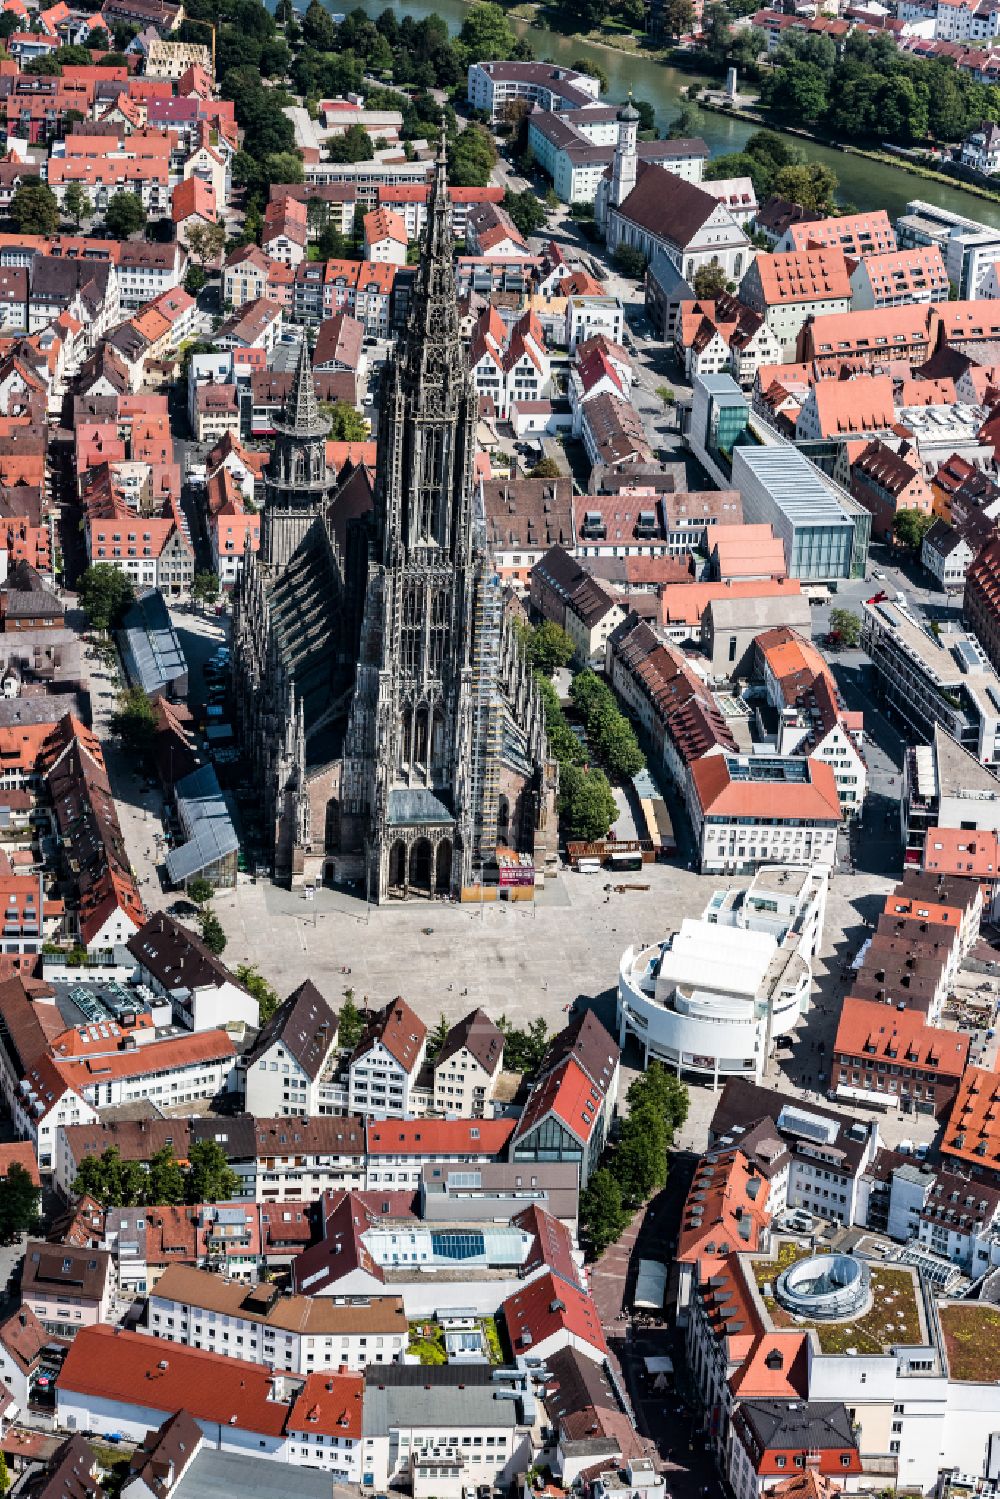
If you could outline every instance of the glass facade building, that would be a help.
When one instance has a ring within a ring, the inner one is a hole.
[[[788,576],[807,582],[824,582],[855,576],[858,563],[856,525],[853,505],[850,512],[813,464],[788,443],[772,446],[738,446],[733,453],[733,483],[742,496],[744,519],[747,524],[771,524],[774,534],[782,539]]]

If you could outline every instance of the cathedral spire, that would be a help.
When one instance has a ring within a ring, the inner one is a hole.
[[[307,337],[304,333],[300,343],[298,360],[292,385],[281,415],[280,424],[289,434],[301,439],[315,438],[325,436],[329,429],[329,422],[321,416],[317,402]]]
[[[459,343],[459,332],[453,259],[454,245],[452,214],[447,175],[447,135],[445,118],[442,114],[440,139],[428,203],[426,236],[412,297],[409,331],[412,352],[417,353],[427,341]]]

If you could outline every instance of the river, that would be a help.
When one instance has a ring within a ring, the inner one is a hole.
[[[894,220],[912,198],[919,198],[1000,228],[1000,204],[883,164],[796,140],[810,157],[826,163],[840,179],[840,198],[861,208],[884,207]],[[609,79],[608,96],[617,103],[625,99],[629,91],[653,105],[661,133],[687,101],[684,92],[695,76],[651,60],[556,33],[515,20],[512,26],[529,40],[536,56],[568,65],[578,59],[592,57]],[[388,6],[401,18],[406,14],[418,20],[434,12],[444,17],[453,33],[459,30],[468,8],[463,0],[353,0],[373,19]],[[713,112],[698,110],[699,132],[714,155],[737,151],[756,127]],[[333,10],[351,9],[351,0],[326,0]]]

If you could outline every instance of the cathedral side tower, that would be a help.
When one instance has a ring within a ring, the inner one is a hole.
[[[307,339],[303,337],[289,397],[275,426],[276,440],[265,482],[265,503],[262,521],[261,562],[270,570],[284,567],[304,537],[312,521],[323,509],[332,495],[336,478],[327,465],[326,450],[329,423],[321,414],[317,403]]]

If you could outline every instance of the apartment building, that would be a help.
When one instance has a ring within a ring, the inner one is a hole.
[[[939,637],[924,629],[902,603],[865,601],[862,613],[862,645],[872,659],[879,696],[917,738],[929,740],[938,725],[985,766],[1000,765],[1000,680],[975,635],[958,630],[944,630]]]
[[[532,568],[530,590],[532,604],[542,616],[560,625],[574,641],[576,659],[583,665],[603,660],[608,639],[624,621],[626,612],[622,604],[573,558],[563,547],[553,546]]]
[[[917,304],[855,311],[831,311],[806,321],[802,327],[794,356],[802,362],[836,359],[838,366],[860,371],[885,368],[891,361],[907,362],[911,367],[927,361],[938,337],[939,308]]]
[[[419,1185],[424,1166],[462,1165],[474,1170],[480,1163],[504,1159],[515,1127],[514,1119],[486,1119],[453,1118],[441,1119],[368,1121],[364,1138],[367,1152],[366,1185],[369,1191],[415,1191]]]
[[[969,1036],[928,1025],[921,1012],[848,996],[843,1005],[832,1055],[831,1089],[846,1102],[867,1102],[940,1118],[953,1103],[969,1057]]]
[[[176,1023],[194,1032],[211,1031],[236,1022],[256,1028],[259,1023],[259,1006],[221,961],[212,954],[197,935],[164,912],[158,912],[129,940],[128,949],[137,962],[137,977],[157,994],[170,1001]],[[278,1110],[262,1109],[261,1114],[272,1114]]]
[[[995,671],[1000,667],[1000,626],[998,622],[998,606],[1000,602],[1000,538],[988,541],[968,567],[963,598],[963,612],[970,630],[979,643]]]
[[[577,70],[552,64],[516,61],[485,61],[470,65],[467,86],[467,99],[473,108],[486,111],[494,121],[501,119],[507,106],[514,100],[522,99],[547,111],[561,111],[581,108],[597,102],[600,88],[599,80]]]
[[[115,1287],[115,1280],[111,1256],[105,1251],[62,1244],[51,1244],[42,1240],[28,1239],[25,1245],[21,1286],[22,1301],[50,1335],[71,1338],[83,1327],[105,1322],[110,1318]]]
[[[205,1351],[172,1346],[166,1353],[161,1341],[104,1325],[85,1329],[69,1352],[57,1383],[56,1422],[63,1429],[103,1435],[110,1426],[126,1440],[143,1445],[151,1429],[159,1429],[185,1412],[192,1417],[206,1447],[222,1453],[323,1469],[339,1482],[360,1482],[362,1383],[357,1375],[323,1372],[304,1377],[268,1371],[261,1365]],[[232,1482],[231,1466],[224,1482]]]
[[[409,1480],[416,1493],[429,1494],[441,1491],[457,1493],[460,1489],[509,1484],[531,1464],[534,1403],[524,1376],[505,1369],[498,1380],[488,1366],[454,1365],[434,1368],[394,1367],[365,1373],[363,1481],[382,1490]]]
[[[810,641],[789,628],[778,628],[756,637],[755,649],[769,705],[781,716],[773,736],[778,754],[805,753],[828,764],[833,772],[843,815],[846,819],[862,812],[866,792],[867,772],[863,751],[863,714],[846,709],[831,670]]]
[[[413,1093],[424,1062],[427,1028],[408,1004],[398,997],[378,1012],[352,1054],[350,1062],[349,1109],[352,1114],[385,1113],[405,1115],[411,1112]]]
[[[312,1116],[333,1111],[320,1102],[321,1080],[332,1074],[338,1041],[338,1019],[336,1013],[310,980],[305,980],[285,1001],[261,1030],[246,1058],[246,1103],[249,1114],[262,1117],[285,1115]]]
[[[452,1027],[434,1061],[434,1107],[437,1112],[471,1118],[489,1118],[492,1113],[492,1097],[503,1063],[503,1034],[482,1009],[476,1009]]]
[[[755,869],[766,863],[797,863],[833,866],[836,849],[836,831],[841,819],[841,807],[833,767],[811,755],[800,758],[723,754],[697,759],[689,768],[686,795],[702,872],[733,873]]]
[[[844,254],[840,249],[818,249],[784,254],[761,254],[750,264],[740,284],[739,297],[744,304],[762,317],[780,344],[783,358],[794,358],[798,335],[809,317],[823,319],[834,314],[846,313],[851,307],[852,289]]]
[[[822,249],[838,249],[845,255],[854,259],[891,252],[897,248],[896,236],[887,212],[883,209],[833,217],[802,218],[789,223],[775,246],[776,250],[783,253]]]
[[[369,1364],[401,1363],[408,1344],[408,1328],[401,1297],[387,1296],[340,1305],[333,1298],[287,1295],[269,1281],[247,1287],[207,1271],[176,1264],[167,1268],[150,1294],[144,1331],[153,1338],[266,1366],[292,1374],[364,1369]]]
[[[937,245],[909,249],[887,251],[866,256],[850,272],[851,304],[854,310],[933,303],[948,300],[949,280],[941,250]]]

